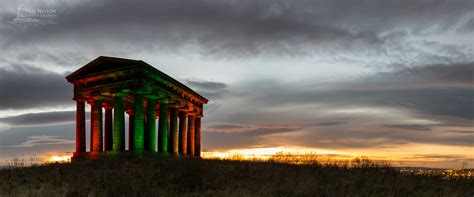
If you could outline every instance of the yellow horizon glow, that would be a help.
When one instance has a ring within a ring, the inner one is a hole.
[[[285,154],[297,156],[312,155],[316,155],[321,156],[329,161],[347,161],[357,158],[364,157],[374,161],[386,161],[396,166],[411,166],[424,167],[447,168],[458,168],[462,165],[462,162],[453,162],[443,158],[416,157],[425,154],[427,155],[434,154],[428,150],[437,150],[437,154],[454,155],[452,154],[458,153],[466,158],[474,158],[474,153],[467,154],[460,150],[465,150],[465,147],[457,147],[437,145],[415,144],[407,146],[390,149],[373,150],[375,149],[365,150],[351,150],[349,149],[344,151],[323,149],[300,147],[287,147],[283,146],[259,148],[245,148],[216,151],[203,151],[201,157],[205,159],[254,160],[267,160],[278,154]],[[473,163],[468,163],[468,166],[463,166],[471,168],[474,167]]]
[[[345,157],[351,158],[355,156],[348,152],[332,150],[320,149],[303,147],[291,146],[290,147],[284,146],[278,146],[274,147],[252,148],[232,149],[224,151],[206,151],[201,153],[201,157],[207,159],[227,159],[235,157],[236,155],[240,158],[245,159],[258,159],[265,160],[270,158],[278,154],[303,155],[329,155]]]
[[[456,147],[445,145],[413,144],[390,148],[370,149],[346,149],[340,150],[312,148],[297,146],[285,146],[263,147],[241,148],[225,150],[205,151],[201,152],[201,158],[206,159],[253,160],[261,160],[263,161],[271,159],[279,155],[296,156],[295,159],[299,156],[309,155],[311,159],[319,160],[317,162],[329,162],[348,161],[357,158],[364,157],[374,161],[385,161],[390,163],[395,166],[433,167],[438,168],[458,168],[463,165],[462,161],[455,162],[448,159],[435,157],[429,158],[430,154],[453,155],[457,155],[461,158],[467,158],[466,161],[470,158],[474,158],[474,151],[470,152],[464,147]],[[68,153],[59,153],[48,153],[44,155],[42,161],[45,163],[59,163],[70,162],[72,154]],[[465,167],[470,168],[474,168],[474,162],[469,162]],[[420,157],[426,155],[428,157]]]
[[[71,161],[71,156],[73,155],[63,154],[47,154],[46,158],[44,160],[45,163],[67,163]]]

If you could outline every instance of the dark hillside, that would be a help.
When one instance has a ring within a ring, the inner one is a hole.
[[[55,164],[25,168],[7,169],[0,170],[0,196],[75,196],[79,195],[102,196],[174,196],[178,195],[205,196],[472,196],[474,192],[474,180],[465,178],[455,178],[447,179],[446,177],[429,175],[417,175],[401,173],[393,168],[373,165],[362,165],[352,168],[324,165],[295,165],[267,162],[232,161],[196,159],[150,158],[115,159],[108,159],[68,164]]]

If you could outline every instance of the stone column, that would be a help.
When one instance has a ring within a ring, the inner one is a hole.
[[[166,100],[162,100],[161,102],[160,100],[159,117],[159,122],[158,141],[159,139],[158,146],[158,151],[161,153],[167,153],[168,151],[168,108],[167,110],[168,101]]]
[[[149,97],[147,99],[146,115],[147,123],[147,128],[146,126],[147,132],[147,140],[148,144],[147,146],[150,151],[156,152],[156,111],[155,113],[156,102],[155,98]]]
[[[134,141],[133,146],[134,144],[134,150],[139,151],[143,151],[144,149],[144,112],[143,108],[144,104],[144,99],[142,94],[135,94],[134,97]]]
[[[113,128],[112,123],[113,125],[112,118],[112,106],[108,105],[104,105],[105,110],[104,127],[104,151],[110,151],[112,150],[113,132]]]
[[[76,152],[86,152],[86,137],[85,114],[85,103],[83,99],[75,99],[76,101]]]
[[[195,121],[195,140],[195,152],[194,156],[200,157],[201,155],[201,116],[196,116]]]
[[[178,140],[179,142],[178,135],[178,122],[177,113],[177,109],[176,107],[172,107],[170,111],[170,136],[171,148],[169,151],[174,154],[178,154]]]
[[[187,122],[186,115],[187,117],[186,112],[183,111],[179,112],[179,154],[184,155],[186,155],[187,151],[187,139],[186,122]]]
[[[144,131],[143,138],[144,150],[150,150],[149,145],[149,140],[148,142],[149,137],[148,134],[149,136],[148,128],[146,127],[148,127],[147,123],[148,125],[147,119],[146,108],[144,108]]]
[[[187,147],[187,155],[194,156],[195,153],[194,148],[195,148],[194,145],[195,138],[194,134],[195,130],[195,116],[191,114],[189,115],[188,116],[188,124]]]
[[[119,95],[115,97],[114,110],[114,120],[113,141],[113,151],[124,151],[125,149],[125,126],[124,105],[124,100],[122,95]]]
[[[88,103],[91,105],[91,119],[90,123],[91,127],[91,152],[98,152],[102,151],[102,102],[99,98],[98,100],[93,100]]]
[[[128,143],[129,150],[134,150],[134,132],[134,114],[133,110],[128,110],[127,112],[129,116],[129,124]]]

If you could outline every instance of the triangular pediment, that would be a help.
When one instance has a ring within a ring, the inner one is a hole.
[[[69,81],[93,74],[98,73],[114,70],[118,70],[132,67],[141,66],[148,66],[141,61],[137,60],[126,59],[113,57],[99,56],[99,57],[95,59],[79,69],[68,76],[66,77]]]
[[[207,99],[197,93],[185,85],[173,78],[152,66],[143,61],[113,57],[101,56],[95,59],[71,74],[66,77],[67,80],[72,83],[76,83],[76,81],[93,76],[100,75],[108,72],[112,72],[121,70],[132,69],[141,69],[145,70],[149,72],[153,78],[158,79],[156,78],[162,79],[159,81],[165,81],[190,93],[194,95],[206,103],[207,103]]]

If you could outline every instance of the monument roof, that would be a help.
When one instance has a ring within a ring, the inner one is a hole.
[[[100,56],[95,59],[66,77],[67,80],[72,83],[77,79],[80,79],[92,75],[104,72],[108,72],[118,70],[137,68],[142,68],[147,70],[169,82],[193,94],[207,103],[207,99],[194,91],[190,88],[180,82],[145,62],[141,60],[136,60],[120,58],[114,57]]]

